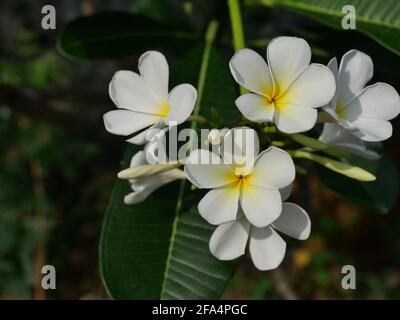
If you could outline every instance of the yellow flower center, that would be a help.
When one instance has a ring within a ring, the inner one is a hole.
[[[265,101],[264,106],[267,108],[271,108],[273,107],[278,109],[282,109],[283,105],[283,103],[281,103],[283,100],[283,96],[279,96],[277,97],[269,97],[265,98]]]
[[[336,113],[339,117],[339,118],[344,119],[346,118],[346,110],[344,106],[340,106],[340,105],[336,107],[335,111]]]
[[[268,87],[264,91],[265,95],[265,99],[264,106],[267,108],[271,108],[273,107],[279,109],[281,112],[285,101],[288,101],[288,94],[287,92],[281,93],[275,89],[275,93],[273,89]]]
[[[168,115],[170,111],[170,107],[168,103],[166,102],[162,102],[164,103],[161,103],[159,107],[159,112],[158,112],[161,116],[165,116],[164,117]]]
[[[243,191],[249,187],[252,176],[251,174],[249,175],[237,175],[237,182],[235,183],[239,184],[239,188],[240,186],[242,191]]]

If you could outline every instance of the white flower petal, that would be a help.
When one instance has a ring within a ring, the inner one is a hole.
[[[367,87],[355,98],[350,101],[346,107],[346,118],[351,121],[361,117],[384,120],[390,120],[398,116],[400,112],[400,97],[396,90],[391,86],[385,83],[377,83]]]
[[[274,116],[274,121],[280,131],[287,133],[293,133],[304,132],[310,130],[316,124],[318,114],[317,110],[313,108],[303,107],[295,105],[285,104],[283,108],[276,108]]]
[[[268,100],[264,97],[257,94],[248,93],[240,96],[236,99],[235,103],[238,108],[243,115],[250,120],[256,122],[260,122],[273,121],[274,107],[272,104],[268,103]]]
[[[134,191],[148,190],[152,192],[162,186],[173,181],[178,180],[185,179],[186,177],[183,171],[179,169],[173,169],[168,171],[160,173],[131,180],[131,186]]]
[[[291,184],[286,187],[279,189],[280,195],[281,193],[281,198],[282,202],[287,200],[290,196],[292,192],[293,186],[293,184]]]
[[[180,84],[172,89],[169,95],[168,102],[170,109],[166,122],[168,124],[172,121],[172,125],[176,125],[180,124],[185,121],[190,115],[193,111],[195,104],[197,95],[197,91],[192,85],[188,84]]]
[[[262,95],[272,95],[273,85],[267,64],[263,58],[256,52],[250,49],[242,49],[237,51],[231,59],[229,65],[232,74],[237,83],[255,93]]]
[[[259,152],[259,140],[257,132],[253,129],[248,127],[238,127],[230,130],[224,135],[221,153],[225,163],[230,165],[236,174],[244,174],[250,172],[253,168],[257,156]]]
[[[247,220],[242,218],[236,221],[229,222],[218,226],[213,233],[210,239],[209,246],[210,251],[217,259],[222,260],[232,260],[238,258],[244,254],[249,234],[250,225]]]
[[[381,158],[381,156],[376,152],[372,150],[368,150],[366,146],[362,143],[364,142],[358,138],[354,136],[353,137],[358,140],[358,143],[346,143],[342,142],[334,145],[339,148],[340,148],[349,153],[371,160],[377,160]]]
[[[338,82],[338,104],[343,105],[352,98],[356,95],[359,94],[366,84],[373,76],[373,63],[370,57],[366,54],[354,49],[349,51],[343,56],[340,64]]]
[[[200,188],[215,188],[230,184],[236,180],[236,178],[230,166],[222,163],[222,159],[215,154],[207,150],[201,149],[193,150],[185,163],[185,170],[188,180]]]
[[[304,107],[317,108],[329,103],[334,96],[336,87],[334,76],[330,70],[326,66],[318,64],[312,64],[302,71],[293,82],[279,101],[279,105],[282,104],[281,108],[285,108],[285,104],[292,104]]]
[[[122,70],[115,73],[109,85],[109,93],[110,97],[116,106],[119,108],[129,109],[134,111],[152,114],[157,114],[159,109],[155,100],[152,96],[142,77],[139,75],[131,71]]]
[[[327,66],[329,69],[333,74],[335,78],[336,83],[338,79],[338,65],[336,57],[334,57],[328,62]]]
[[[335,90],[335,94],[331,101],[329,103],[322,107],[325,111],[327,109],[332,112],[328,112],[329,114],[333,113],[336,116],[335,110],[336,106],[337,94],[338,90],[337,86],[338,82],[338,65],[336,57],[335,57],[331,59],[327,65],[327,66],[334,76],[335,80],[335,85],[336,83]]]
[[[255,164],[250,183],[253,185],[279,189],[286,187],[294,181],[295,177],[295,168],[293,160],[288,153],[281,149],[273,146],[259,154]]]
[[[147,141],[148,135],[151,129],[154,128],[154,125],[147,128],[138,134],[124,141],[134,144],[139,145],[145,144]]]
[[[183,171],[179,169],[173,169],[166,172],[131,180],[131,186],[134,192],[130,193],[124,197],[124,204],[135,204],[144,201],[152,192],[166,184],[181,179],[185,179],[186,177]]]
[[[145,152],[141,150],[142,151],[138,151],[131,159],[130,166],[130,168],[138,167],[136,166],[144,165],[148,163],[146,160],[146,156]]]
[[[153,95],[159,103],[164,103],[168,101],[168,91],[169,71],[169,67],[164,55],[159,52],[155,51],[148,51],[140,56],[138,63],[138,67],[143,78],[147,86]]]
[[[337,139],[340,139],[340,137],[345,129],[336,124],[330,123],[325,123],[321,134],[318,139],[322,142],[328,144],[334,143]]]
[[[238,184],[233,184],[228,186],[220,188],[213,189],[206,194],[200,201],[198,205],[198,209],[201,216],[209,222],[210,224],[217,225],[231,221],[236,219],[238,211],[240,189]]]
[[[319,138],[320,141],[333,146],[344,150],[350,153],[363,157],[367,159],[375,160],[380,158],[379,154],[371,150],[368,150],[365,144],[362,140],[357,137],[353,135],[347,130],[340,126],[336,124],[330,123],[325,123],[321,134]]]
[[[392,136],[393,129],[391,124],[389,121],[383,120],[372,119],[360,117],[355,122],[354,120],[353,124],[358,130],[349,131],[357,137],[365,141],[373,142],[384,141]]]
[[[106,130],[111,133],[118,135],[129,135],[136,132],[157,122],[160,120],[160,116],[136,112],[128,110],[114,110],[110,111],[103,115],[103,118]]]
[[[279,37],[274,39],[268,44],[267,51],[267,59],[272,75],[275,87],[275,94],[285,92],[295,78],[310,64],[311,56],[311,50],[308,44],[304,39],[293,37]]]
[[[299,206],[293,203],[288,202],[284,202],[281,215],[273,222],[272,226],[279,231],[289,236],[300,240],[304,240],[308,238],[311,230],[311,222],[309,217],[305,210]]]
[[[242,187],[240,200],[241,202],[241,206],[246,217],[251,224],[258,227],[264,227],[268,225],[278,218],[281,212],[282,208],[282,203],[280,194],[278,190],[255,186],[248,184]]]
[[[142,202],[147,199],[147,197],[151,194],[152,190],[144,189],[145,190],[135,191],[130,193],[125,196],[124,197],[124,203],[127,205],[131,205],[136,204]]]
[[[250,232],[249,248],[252,260],[255,266],[260,270],[269,270],[274,269],[278,267],[282,261],[284,257],[286,249],[286,244],[284,240],[280,237],[278,233],[271,228],[270,227],[260,228],[251,227]]]

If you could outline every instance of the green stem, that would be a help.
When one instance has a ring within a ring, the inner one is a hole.
[[[245,47],[245,43],[244,36],[243,27],[240,8],[239,1],[240,0],[228,0],[228,4],[230,15],[231,27],[232,31],[233,41],[235,51],[236,51]],[[242,94],[246,93],[246,89],[242,87],[240,87],[240,93]]]
[[[245,44],[244,37],[242,22],[240,9],[239,2],[238,0],[228,0],[228,4],[230,15],[231,25],[233,38],[234,48],[236,50],[240,50],[238,49],[244,48]]]

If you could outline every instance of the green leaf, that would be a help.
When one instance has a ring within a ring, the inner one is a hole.
[[[353,203],[360,205],[380,213],[386,213],[392,209],[396,202],[399,191],[399,177],[398,172],[392,160],[386,154],[378,161],[374,161],[366,160],[355,157],[350,162],[359,166],[374,174],[377,179],[373,182],[363,182],[354,180],[335,173],[322,167],[317,167],[317,172],[320,179],[323,184],[346,200]]]
[[[127,182],[118,180],[105,216],[100,245],[100,263],[103,280],[108,292],[115,299],[215,299],[220,298],[233,274],[237,265],[237,261],[229,262],[220,261],[213,257],[209,251],[208,244],[213,228],[198,214],[197,205],[201,191],[191,191],[189,183],[182,184],[173,183],[158,190],[142,203],[128,207],[123,202],[123,198],[130,190]],[[217,102],[222,114],[227,112],[223,108],[233,108],[235,86],[230,77],[227,65],[220,57],[215,48],[209,45],[199,45],[188,54],[171,74],[174,83],[188,82],[196,85],[200,69],[205,70],[204,85],[201,95],[199,108],[201,114],[205,116],[211,112],[211,103]],[[122,168],[126,168],[134,151],[131,146],[126,152]]]
[[[334,28],[341,29],[342,27],[341,22],[346,13],[342,13],[342,8],[347,5],[351,5],[355,7],[356,13],[356,30],[361,32],[369,36],[388,49],[400,55],[400,18],[400,1],[394,0],[250,0],[249,3],[261,3],[270,6],[278,6],[288,8],[293,10]]]
[[[159,22],[155,21],[150,18],[136,14],[123,12],[102,12],[85,17],[81,17],[74,20],[66,25],[61,32],[58,41],[58,47],[62,54],[68,57],[83,59],[89,59],[108,58],[115,59],[129,56],[135,54],[140,54],[148,50],[172,51],[178,53],[182,53],[195,43],[196,39],[191,33],[166,26]]]
[[[162,0],[137,0],[131,7],[131,11],[148,17],[165,24],[174,26],[187,25],[187,21],[185,21],[185,17],[183,7],[183,2],[179,1],[178,2],[174,2]]]

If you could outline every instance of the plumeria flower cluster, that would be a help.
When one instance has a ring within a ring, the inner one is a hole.
[[[279,37],[269,42],[266,51],[266,59],[253,50],[245,48],[236,52],[230,60],[229,67],[234,80],[247,91],[233,102],[243,115],[241,126],[230,128],[212,128],[208,135],[208,147],[190,148],[186,159],[173,159],[165,163],[160,160],[157,138],[186,121],[195,121],[196,117],[191,117],[197,98],[196,88],[189,84],[180,84],[168,92],[169,68],[165,57],[159,52],[149,51],[140,56],[138,64],[139,74],[131,71],[118,71],[109,85],[109,94],[118,109],[104,114],[105,128],[111,133],[128,137],[126,141],[138,145],[144,145],[144,149],[133,156],[129,167],[118,174],[119,178],[128,179],[133,191],[123,198],[127,205],[143,201],[155,190],[172,181],[186,179],[197,189],[209,190],[198,203],[198,213],[209,223],[216,226],[209,243],[210,252],[219,260],[232,260],[244,255],[248,243],[251,259],[258,270],[270,270],[279,266],[285,256],[286,244],[280,233],[303,241],[309,237],[311,229],[311,221],[306,211],[298,205],[288,201],[296,175],[296,167],[292,158],[298,156],[316,161],[330,169],[360,181],[372,181],[375,177],[361,168],[351,165],[344,157],[351,154],[374,160],[380,159],[379,153],[369,149],[369,142],[379,142],[387,139],[393,134],[390,121],[400,113],[400,97],[393,87],[385,83],[367,84],[373,76],[373,60],[366,54],[353,49],[344,55],[338,68],[336,57],[332,59],[327,66],[311,63],[311,49],[305,40],[294,37]],[[316,127],[317,132],[321,122],[322,126],[318,140],[302,134]],[[283,150],[276,145],[286,146],[289,139],[289,145],[302,144],[295,150]],[[283,141],[275,141],[276,136],[281,137]],[[320,155],[325,152],[329,157]],[[184,165],[184,170],[177,168]]]
[[[251,256],[255,266],[261,270],[267,270],[275,268],[280,264],[284,256],[286,245],[283,239],[276,233],[275,229],[300,239],[304,239],[308,237],[310,230],[310,220],[306,212],[295,204],[289,203],[282,203],[289,197],[290,189],[295,177],[295,168],[292,158],[285,151],[275,147],[271,147],[257,155],[259,139],[253,129],[245,128],[233,128],[224,137],[223,159],[207,150],[200,149],[192,152],[185,166],[185,170],[188,180],[199,188],[211,189],[201,200],[198,206],[200,215],[210,223],[218,226],[210,240],[210,251],[220,260],[231,260],[243,255],[248,237]],[[241,138],[250,136],[256,139],[245,139],[249,144],[244,143]]]

